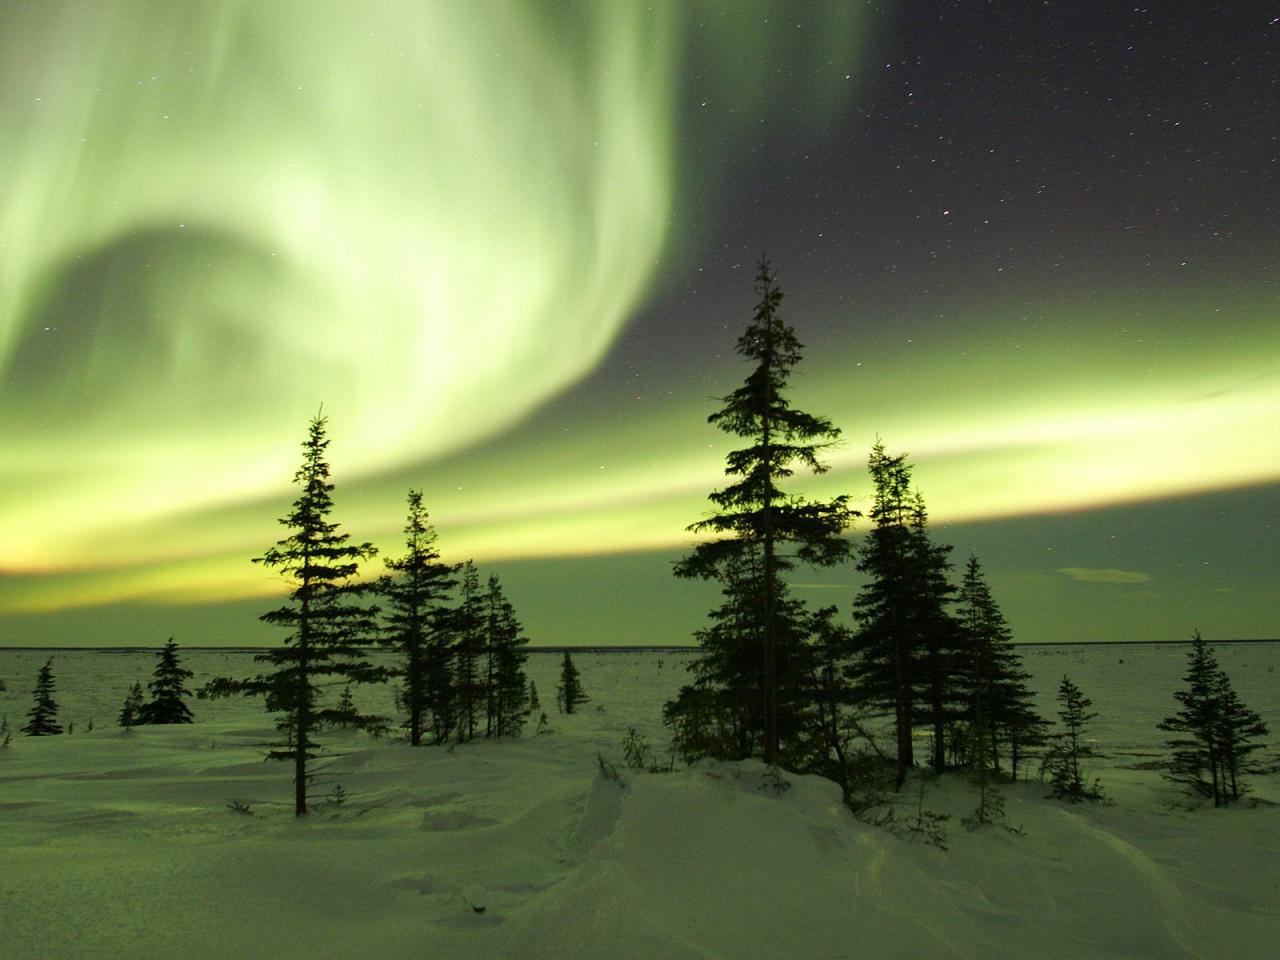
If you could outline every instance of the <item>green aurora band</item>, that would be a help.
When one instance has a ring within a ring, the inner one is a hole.
[[[593,367],[645,292],[662,249],[671,195],[670,79],[673,48],[671,20],[625,2],[585,8],[569,30],[514,3],[170,3],[129,1],[8,6],[0,23],[4,204],[0,211],[0,355],[4,360],[3,456],[6,488],[23,494],[3,516],[8,562],[22,568],[59,562],[69,534],[105,533],[148,518],[262,496],[292,470],[298,426],[323,403],[342,415],[347,439],[333,455],[348,479],[457,449],[514,422]]]
[[[665,230],[681,189],[706,188],[707,171],[684,172],[675,135],[675,84],[689,12],[664,4],[600,3],[557,16],[555,4],[475,3],[104,2],[6,6],[0,14],[0,172],[7,186],[0,210],[0,539],[4,544],[0,610],[30,612],[121,601],[203,602],[275,593],[276,579],[245,561],[274,536],[307,420],[324,401],[343,528],[395,550],[407,486],[423,487],[447,557],[492,560],[664,549],[681,544],[720,477],[728,440],[705,424],[711,396],[732,390],[744,372],[729,358],[700,378],[638,396],[622,385],[578,399],[567,389],[591,372],[651,289],[674,240]],[[830,415],[847,434],[830,471],[800,491],[867,493],[862,464],[876,434],[912,454],[935,519],[957,521],[1069,510],[1272,482],[1280,476],[1274,413],[1280,406],[1274,297],[1263,290],[1198,291],[1156,305],[1104,290],[1085,303],[1059,297],[1031,340],[1015,309],[997,300],[967,307],[940,335],[911,342],[823,292],[790,287],[787,314],[810,349],[796,383],[797,404]],[[770,55],[764,27],[706,56],[724,96],[760,97],[745,71]],[[847,25],[825,31],[815,61],[848,56],[858,37]],[[738,318],[751,310],[748,277]]]

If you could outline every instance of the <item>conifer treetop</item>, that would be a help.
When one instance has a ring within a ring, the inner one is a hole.
[[[739,480],[708,494],[719,511],[688,526],[690,532],[715,534],[719,539],[700,543],[674,570],[679,577],[715,578],[728,558],[765,540],[795,545],[794,556],[809,565],[828,566],[846,559],[849,548],[842,535],[858,514],[848,507],[848,496],[839,496],[825,502],[811,502],[781,490],[778,483],[792,476],[797,464],[816,474],[829,469],[820,453],[837,442],[841,432],[829,420],[793,408],[786,394],[791,371],[801,358],[802,346],[791,327],[783,322],[777,311],[783,297],[767,260],[761,261],[755,287],[760,299],[751,321],[737,343],[737,352],[757,364],[740,387],[721,399],[721,408],[708,416],[708,422],[728,433],[755,441],[749,446],[726,454],[725,475]],[[793,561],[780,553],[772,560],[777,570],[789,569]]]

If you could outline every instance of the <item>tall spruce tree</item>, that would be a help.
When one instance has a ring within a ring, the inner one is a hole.
[[[192,714],[184,700],[191,695],[185,687],[185,681],[193,676],[192,671],[183,668],[177,654],[177,643],[170,637],[158,655],[149,689],[151,700],[138,708],[136,723],[145,724],[183,724],[193,722]]]
[[[58,706],[53,697],[55,690],[55,680],[52,669],[52,657],[50,657],[38,672],[36,685],[33,691],[34,702],[32,707],[28,712],[28,722],[20,729],[28,736],[58,735],[64,733],[57,721]]]
[[[692,532],[713,534],[675,567],[676,576],[727,581],[753,571],[757,600],[748,600],[739,615],[755,624],[739,634],[760,641],[749,653],[750,670],[760,677],[760,742],[764,760],[773,763],[779,760],[784,714],[807,711],[808,702],[787,702],[785,691],[806,688],[808,673],[804,656],[792,647],[805,643],[802,632],[786,621],[788,606],[781,576],[798,559],[810,565],[832,565],[848,557],[848,545],[842,535],[853,519],[844,496],[820,503],[785,493],[778,484],[793,475],[796,464],[818,474],[827,469],[819,454],[840,436],[829,420],[792,408],[787,397],[790,374],[801,358],[801,344],[778,312],[783,295],[766,259],[761,261],[754,285],[759,300],[750,323],[736,344],[737,352],[755,365],[742,386],[722,399],[722,408],[708,417],[709,423],[751,444],[727,454],[725,473],[735,481],[709,495],[718,512],[690,526]],[[748,694],[742,672],[713,676],[704,670],[700,679],[704,689],[727,690],[731,701]],[[680,698],[667,711],[672,720],[679,723]]]
[[[947,610],[955,592],[947,577],[949,547],[933,543],[927,531],[927,515],[921,494],[911,491],[911,467],[904,454],[890,455],[878,439],[867,462],[873,481],[872,528],[859,551],[857,569],[869,577],[854,600],[854,617],[858,624],[853,644],[856,656],[851,669],[859,702],[871,708],[891,712],[894,718],[897,783],[900,787],[914,762],[913,731],[917,723],[928,723],[933,731],[931,761],[939,773],[945,766],[946,730],[958,714],[954,674],[958,666],[960,643],[959,628]]]
[[[498,576],[490,575],[486,597],[486,642],[488,673],[488,714],[486,735],[519,736],[530,709],[524,664],[527,657],[524,647],[528,642],[516,617],[513,605],[505,598]]]
[[[450,611],[448,620],[455,652],[455,689],[457,709],[456,728],[458,740],[464,742],[474,738],[481,710],[486,706],[487,692],[482,672],[486,641],[485,597],[480,587],[478,570],[469,559],[462,566],[462,577],[457,606]]]
[[[958,594],[955,615],[961,631],[962,650],[959,667],[965,702],[966,724],[986,733],[990,742],[984,746],[995,771],[999,771],[999,750],[1002,745],[1009,750],[1012,778],[1016,781],[1019,763],[1027,747],[1043,742],[1047,724],[1034,708],[1034,696],[1027,684],[1030,676],[1022,668],[1021,659],[1013,647],[1011,631],[988,586],[977,557],[970,555]]]
[[[1218,697],[1218,678],[1220,671],[1216,658],[1198,630],[1193,633],[1185,678],[1186,688],[1173,693],[1182,708],[1173,716],[1167,718],[1158,725],[1161,730],[1184,735],[1167,741],[1172,755],[1166,778],[1185,785],[1211,799],[1215,807],[1223,805],[1222,760],[1219,754],[1219,736],[1221,704]]]
[[[935,772],[940,774],[946,769],[947,733],[964,716],[956,680],[960,670],[963,643],[958,625],[947,609],[954,599],[956,591],[948,579],[950,546],[936,543],[930,537],[927,525],[927,513],[921,493],[917,489],[911,496],[910,556],[913,579],[912,626],[919,652],[919,660],[915,673],[920,688],[915,701],[922,707],[916,719],[930,725],[932,732],[931,763]]]
[[[442,562],[436,546],[437,535],[429,522],[420,491],[409,490],[407,520],[404,528],[406,551],[401,557],[383,560],[391,574],[380,581],[379,592],[384,604],[385,629],[382,640],[399,654],[400,661],[393,671],[403,685],[399,696],[408,714],[409,743],[420,745],[430,712],[438,743],[447,737],[451,722],[453,693],[452,675],[446,601],[456,581],[453,577],[456,567]]]
[[[870,577],[854,600],[854,616],[858,626],[854,641],[857,658],[852,670],[861,704],[890,711],[894,717],[896,777],[899,788],[914,763],[913,740],[915,642],[910,626],[910,470],[905,454],[888,455],[882,442],[877,440],[867,464],[873,481],[872,526],[858,554],[857,569]]]
[[[1220,672],[1217,687],[1218,697],[1221,704],[1218,751],[1223,763],[1225,795],[1232,801],[1237,801],[1248,790],[1240,776],[1245,773],[1263,772],[1266,768],[1249,760],[1249,755],[1263,746],[1258,739],[1267,735],[1269,731],[1259,714],[1244,705],[1224,672]]]
[[[293,761],[296,817],[307,815],[308,762],[321,745],[313,739],[313,731],[329,723],[372,726],[386,723],[382,717],[354,718],[321,705],[321,682],[373,683],[385,680],[385,672],[366,661],[362,647],[376,640],[376,608],[363,600],[367,587],[356,580],[360,562],[372,558],[377,552],[371,543],[354,543],[330,518],[333,508],[330,468],[324,456],[328,443],[325,417],[318,415],[309,424],[308,436],[303,445],[303,461],[293,480],[302,489],[288,514],[279,521],[291,533],[252,561],[279,570],[291,587],[287,604],[260,615],[260,620],[287,630],[283,646],[255,656],[255,661],[273,666],[274,671],[243,679],[218,677],[201,689],[199,696],[263,696],[268,710],[279,714],[277,728],[287,735],[287,742],[267,754],[269,758]]]

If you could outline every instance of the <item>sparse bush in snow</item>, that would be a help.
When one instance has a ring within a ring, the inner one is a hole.
[[[950,814],[941,814],[924,809],[925,781],[922,776],[919,786],[917,807],[913,816],[904,823],[909,840],[922,839],[931,845],[943,850],[947,850],[947,835],[945,824],[950,818]]]

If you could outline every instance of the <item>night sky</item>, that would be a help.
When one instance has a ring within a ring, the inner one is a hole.
[[[407,488],[422,488],[445,555],[499,573],[535,644],[687,644],[716,592],[670,575],[733,444],[705,419],[748,372],[732,346],[752,313],[755,264],[766,253],[786,294],[782,313],[806,346],[791,399],[843,428],[829,474],[795,484],[799,493],[869,498],[865,461],[874,438],[910,455],[939,539],[954,545],[957,566],[974,550],[1020,642],[1280,636],[1280,11],[1273,3],[955,2],[276,2],[99,0],[0,6],[0,644],[32,645],[241,644],[277,639],[256,617],[282,585],[250,560],[280,536],[307,421],[324,404],[342,528],[397,554]],[[794,574],[801,595],[848,611],[858,578],[852,569]]]

